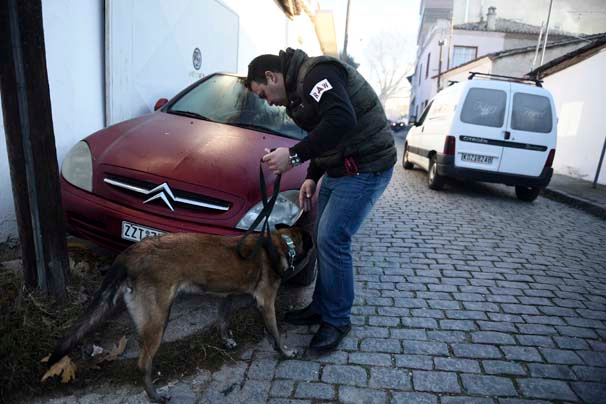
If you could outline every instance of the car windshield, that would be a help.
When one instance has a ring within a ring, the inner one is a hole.
[[[284,107],[271,106],[251,92],[244,86],[244,78],[235,76],[216,74],[201,82],[182,96],[168,108],[166,112],[231,125],[257,130],[299,140],[308,135],[294,123],[287,114]]]

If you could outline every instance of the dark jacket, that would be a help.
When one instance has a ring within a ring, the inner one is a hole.
[[[345,167],[345,158],[354,159],[359,172],[379,172],[392,167],[397,162],[397,154],[391,129],[387,120],[382,106],[375,92],[362,76],[352,67],[333,58],[324,56],[310,58],[303,51],[290,49],[280,53],[288,101],[287,112],[297,125],[308,131],[312,130],[319,122],[320,118],[303,90],[303,81],[307,73],[315,66],[322,63],[335,63],[345,68],[347,75],[347,91],[357,119],[357,125],[343,134],[341,143],[334,149],[325,151],[319,156],[313,157],[313,164],[324,170],[331,176],[343,176],[349,173]]]

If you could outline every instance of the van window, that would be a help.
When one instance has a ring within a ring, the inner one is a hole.
[[[463,106],[460,118],[462,122],[478,125],[494,127],[502,127],[506,108],[506,93],[501,90],[477,88],[473,88],[469,90]]]
[[[533,132],[548,133],[552,131],[552,115],[550,103],[548,97],[524,93],[515,93],[513,99],[513,104],[511,122],[511,129]]]
[[[433,99],[429,104],[424,110],[421,116],[417,122],[416,121],[416,126],[420,126],[424,123],[425,119],[431,108],[433,103]]]

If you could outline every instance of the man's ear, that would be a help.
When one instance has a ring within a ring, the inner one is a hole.
[[[268,70],[266,71],[265,72],[265,76],[269,84],[269,82],[275,83],[277,80],[276,73]]]

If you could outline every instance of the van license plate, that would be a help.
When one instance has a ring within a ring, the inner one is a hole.
[[[121,237],[126,240],[135,241],[140,241],[147,237],[152,236],[164,234],[166,233],[163,231],[125,221],[122,221],[122,228]]]
[[[466,153],[461,153],[461,160],[463,161],[476,163],[487,164],[492,164],[493,158],[495,157],[489,156],[481,155]]]

